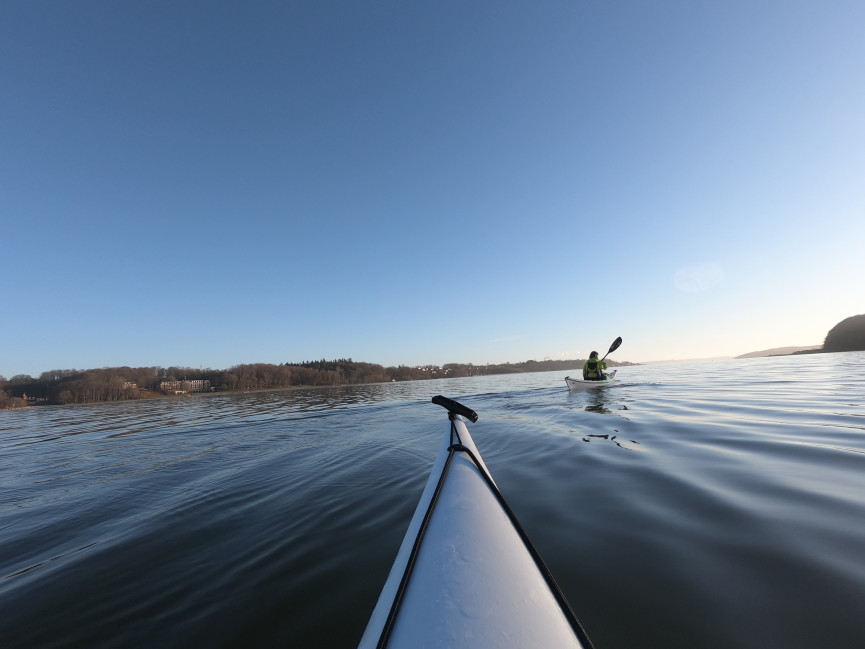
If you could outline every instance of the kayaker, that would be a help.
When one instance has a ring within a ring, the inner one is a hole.
[[[584,380],[604,380],[606,377],[603,371],[607,368],[606,362],[598,359],[598,351],[592,351],[589,358],[585,363],[583,367],[583,376]]]

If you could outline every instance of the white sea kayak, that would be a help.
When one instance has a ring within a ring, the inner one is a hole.
[[[493,481],[465,425],[465,420],[476,421],[478,415],[459,403],[437,395],[432,401],[448,409],[450,421],[431,473],[358,649],[388,648],[425,649],[501,649],[538,647],[543,649],[592,648],[587,637],[545,565],[536,552]]]
[[[580,378],[565,377],[565,381],[570,391],[580,391],[600,387],[608,386],[616,382],[615,377],[617,370],[613,370],[607,374],[605,380],[587,380]]]

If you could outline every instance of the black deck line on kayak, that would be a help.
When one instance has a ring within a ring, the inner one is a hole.
[[[406,565],[405,570],[393,600],[392,605],[384,625],[376,649],[385,649],[396,621],[396,617],[407,589],[409,580],[418,556],[423,538],[425,534],[442,489],[454,455],[452,450],[448,455],[437,484],[419,529]],[[454,435],[459,436],[455,429],[453,417],[451,417],[451,443]],[[453,442],[450,448],[454,448]]]
[[[449,417],[451,421],[450,444],[447,457],[435,489],[417,534],[402,577],[383,628],[376,649],[384,649],[387,645],[408,585],[422,542],[441,492],[453,458],[457,452],[466,454],[475,466],[507,516],[530,554],[582,646],[586,649],[594,649],[592,643],[555,580],[492,478],[470,448],[463,445],[456,429],[454,411],[449,409]],[[449,401],[463,408],[462,404],[440,397],[445,401]],[[437,397],[432,400],[439,405],[449,406],[436,401]]]
[[[556,581],[524,530],[519,521],[495,483],[471,449],[461,444],[450,448],[452,454],[457,451],[467,454],[474,464],[504,511],[526,547],[568,621],[584,649],[594,649],[590,639],[573,611]]]

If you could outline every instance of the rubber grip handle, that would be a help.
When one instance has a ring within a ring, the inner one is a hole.
[[[450,413],[460,415],[474,423],[478,420],[478,416],[476,412],[457,402],[441,395],[437,395],[432,398],[432,403],[439,405],[447,409]]]

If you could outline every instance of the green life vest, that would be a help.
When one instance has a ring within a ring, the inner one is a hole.
[[[601,371],[607,364],[595,358],[586,361],[583,370],[583,378],[590,380],[594,379],[596,380],[602,377]]]

